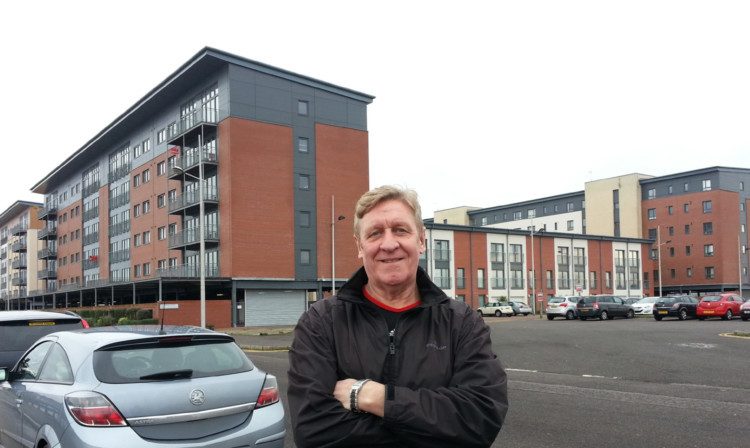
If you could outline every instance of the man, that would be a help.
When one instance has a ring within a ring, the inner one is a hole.
[[[425,231],[416,192],[388,186],[365,192],[356,205],[354,227],[358,255],[364,264],[335,295],[315,303],[299,320],[290,353],[288,400],[297,447],[490,447],[501,428],[508,408],[506,375],[500,362],[491,350],[490,332],[480,316],[467,305],[449,298],[433,283],[419,266],[419,255],[425,252]]]

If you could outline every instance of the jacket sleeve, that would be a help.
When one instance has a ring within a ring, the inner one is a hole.
[[[333,391],[338,378],[337,360],[331,322],[327,318],[327,313],[320,313],[320,307],[314,306],[302,315],[295,329],[294,339],[289,353],[288,390],[288,400],[295,442],[298,448],[312,447],[324,448],[378,445],[383,446],[399,446],[397,440],[388,429],[384,427],[382,419],[370,414],[360,413],[353,413],[345,409],[333,395]]]
[[[453,374],[448,387],[433,389],[413,389],[396,386],[393,399],[386,401],[384,422],[397,436],[401,441],[415,447],[488,447],[492,445],[503,424],[508,409],[507,376],[499,360],[492,351],[491,345],[490,330],[478,314],[469,309],[463,312],[462,324],[454,346]]]

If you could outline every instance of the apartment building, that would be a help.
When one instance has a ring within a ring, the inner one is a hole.
[[[7,304],[6,308],[99,306],[201,300],[209,325],[269,325],[294,323],[310,301],[318,299],[342,283],[359,265],[348,236],[349,227],[335,239],[334,226],[350,226],[355,202],[369,187],[367,107],[375,97],[208,47],[200,51],[31,188],[45,199],[35,218],[56,236],[40,238],[40,264],[55,277],[46,276],[44,284]]]
[[[46,268],[46,264],[38,259],[49,256],[40,248],[44,245],[41,241],[51,236],[44,226],[44,221],[38,219],[37,214],[41,207],[41,203],[25,201],[17,201],[0,214],[0,309],[4,309],[12,301],[27,297],[28,291],[40,288],[49,276],[54,274],[54,262],[49,264],[50,272]]]
[[[489,208],[464,208],[467,223],[477,226],[510,229],[533,229],[582,235],[597,235],[651,240],[649,256],[652,266],[645,265],[642,283],[652,285],[645,293],[651,295],[678,293],[702,295],[711,292],[740,291],[747,296],[750,289],[748,274],[747,233],[749,195],[745,187],[750,181],[750,168],[709,167],[665,176],[630,174],[585,183],[586,190]],[[435,213],[435,222],[452,223],[461,222],[454,209]]]

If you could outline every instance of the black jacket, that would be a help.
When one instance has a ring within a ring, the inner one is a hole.
[[[290,362],[288,400],[297,447],[489,447],[495,439],[503,423],[508,407],[506,373],[491,349],[490,331],[479,314],[464,303],[449,298],[419,269],[417,282],[422,301],[417,307],[401,313],[393,336],[378,307],[363,296],[362,289],[368,280],[364,269],[360,269],[341,289],[338,295],[317,302],[299,319],[289,357]],[[347,411],[333,396],[335,382],[347,378],[361,379],[369,378],[389,386],[392,396],[386,399],[384,418]]]

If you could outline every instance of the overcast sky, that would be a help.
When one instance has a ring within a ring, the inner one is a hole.
[[[582,190],[586,181],[633,173],[659,176],[717,165],[750,169],[750,1],[576,1],[325,1],[249,1],[203,0],[55,1],[4,1],[0,9],[4,24],[0,29],[2,98],[3,169],[0,178],[0,213],[17,200],[44,201],[29,189],[206,45],[211,47],[376,96],[368,111],[371,186],[397,184],[418,190],[426,218],[435,211],[464,205],[486,207]]]

